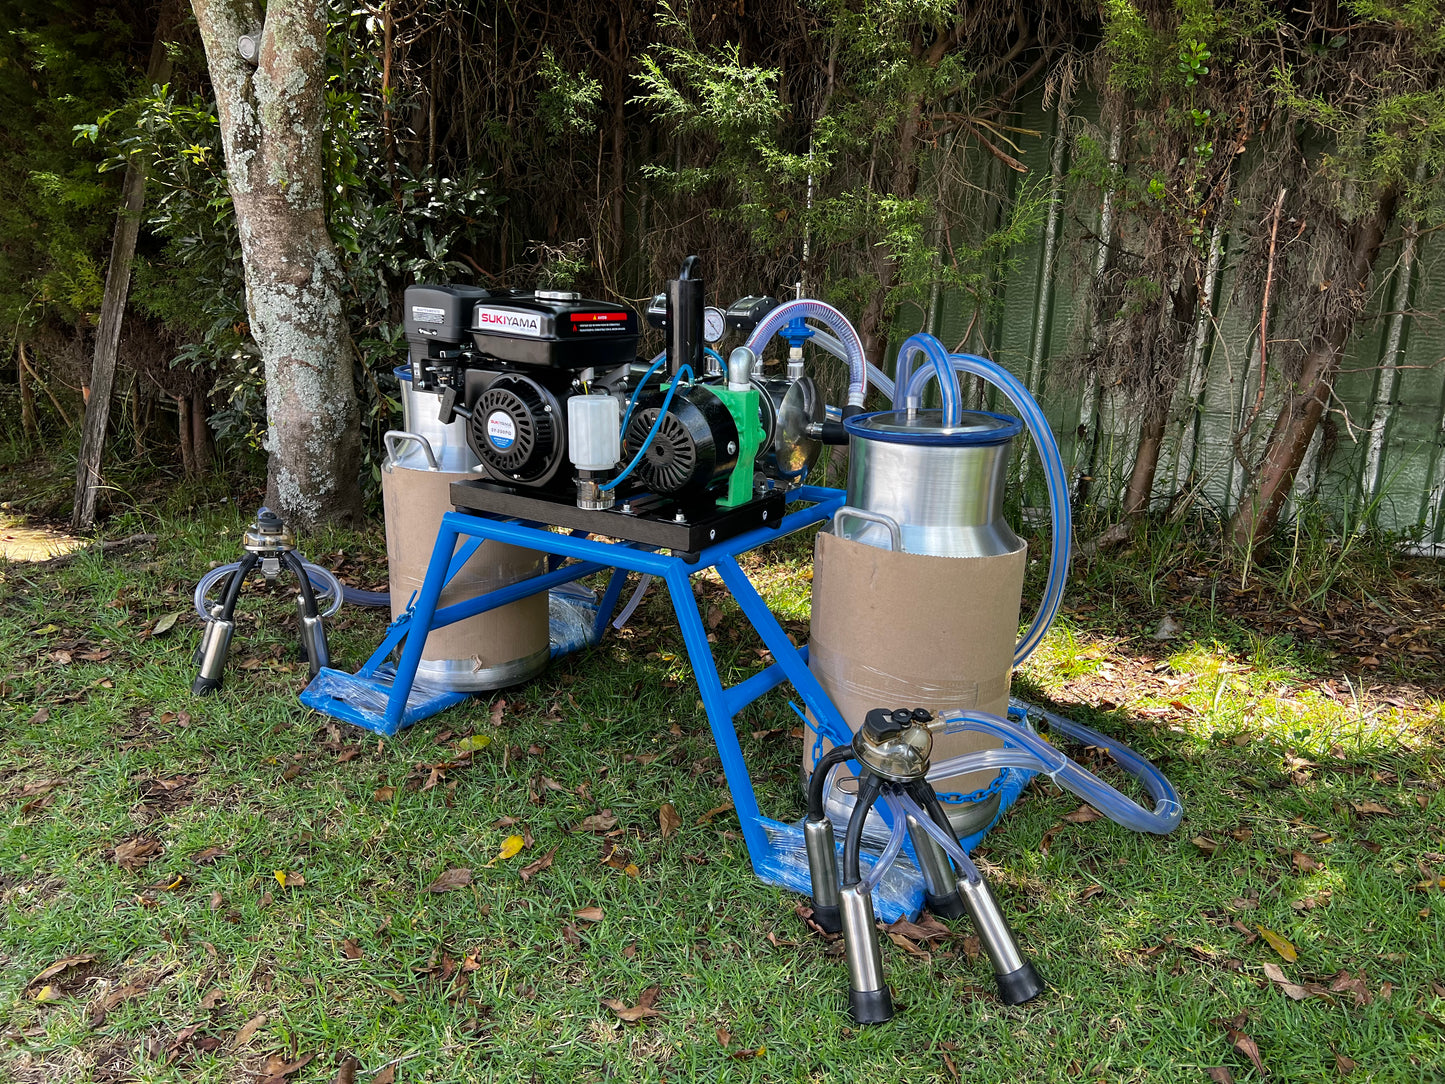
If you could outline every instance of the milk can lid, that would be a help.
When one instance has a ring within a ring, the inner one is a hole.
[[[1009,415],[979,411],[963,411],[958,426],[943,426],[941,409],[925,409],[914,412],[912,418],[906,410],[867,413],[844,419],[843,424],[848,434],[861,439],[901,444],[957,447],[962,446],[994,446],[1007,443],[1022,432],[1022,421]]]

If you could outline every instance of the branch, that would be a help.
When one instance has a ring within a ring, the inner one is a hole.
[[[1244,435],[1251,429],[1259,417],[1264,401],[1267,378],[1267,325],[1270,296],[1275,265],[1279,220],[1287,189],[1281,187],[1272,214],[1272,221],[1266,273],[1263,287],[1259,327],[1261,366],[1256,398],[1249,416],[1236,435],[1236,453],[1240,458],[1241,467],[1248,468],[1242,457],[1242,443]]]

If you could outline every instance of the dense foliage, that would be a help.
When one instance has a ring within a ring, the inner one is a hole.
[[[1439,0],[1323,0],[1288,6],[1257,0],[1109,0],[1098,7],[1059,0],[962,5],[944,0],[830,0],[722,8],[672,0],[557,5],[543,0],[484,8],[448,0],[387,0],[369,5],[332,4],[326,123],[330,231],[347,258],[348,312],[366,424],[377,431],[391,422],[385,374],[403,355],[397,316],[401,289],[421,276],[513,285],[543,281],[636,301],[651,295],[688,252],[701,252],[718,297],[806,289],[855,312],[871,356],[883,363],[895,320],[934,327],[940,291],[964,292],[980,314],[959,344],[987,352],[986,318],[1013,253],[1064,200],[1079,214],[1106,207],[1087,318],[1070,345],[1104,384],[1140,405],[1143,443],[1124,509],[1146,508],[1154,481],[1149,438],[1171,406],[1201,321],[1208,321],[1222,230],[1243,238],[1241,304],[1258,308],[1266,290],[1276,323],[1291,325],[1236,443],[1239,460],[1262,479],[1273,470],[1271,418],[1291,415],[1316,351],[1347,337],[1361,309],[1362,223],[1438,222],[1445,155],[1444,17]],[[102,278],[117,164],[142,154],[152,177],[127,332],[132,397],[166,403],[197,392],[225,449],[255,448],[261,418],[258,368],[247,330],[238,247],[203,58],[192,25],[173,35],[174,78],[151,88],[140,77],[155,15],[140,4],[12,4],[0,75],[4,107],[30,123],[8,127],[0,183],[0,338],[38,350],[53,380],[79,385]],[[1014,122],[1018,95],[1040,85],[1062,113],[1080,93],[1101,96],[1102,123],[1070,129],[1071,167],[1062,195],[1025,170],[1020,148],[1039,136]],[[1308,224],[1288,245],[1277,244],[1280,221]]]

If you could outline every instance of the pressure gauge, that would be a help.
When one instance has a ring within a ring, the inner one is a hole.
[[[708,305],[704,311],[704,338],[709,343],[716,343],[722,339],[726,332],[725,315],[722,309]]]

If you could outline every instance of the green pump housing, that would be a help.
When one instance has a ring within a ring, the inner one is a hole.
[[[765,437],[760,415],[759,391],[755,388],[739,391],[731,390],[724,386],[700,385],[720,399],[733,418],[739,435],[739,446],[736,464],[728,479],[726,496],[716,502],[721,507],[735,507],[753,500],[755,461]]]

